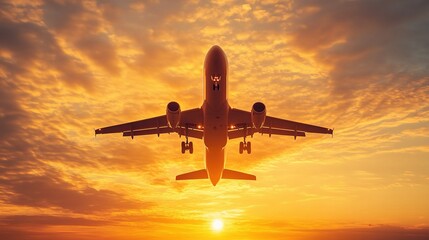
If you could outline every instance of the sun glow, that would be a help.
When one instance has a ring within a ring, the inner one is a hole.
[[[224,225],[223,221],[220,219],[214,219],[211,225],[212,230],[218,232],[222,230]]]

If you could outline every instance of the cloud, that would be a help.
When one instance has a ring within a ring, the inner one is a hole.
[[[429,232],[429,228],[406,228],[394,226],[385,226],[373,226],[366,228],[347,228],[343,229],[321,230],[312,230],[314,236],[310,237],[305,237],[302,239],[327,239],[340,240],[344,239],[357,240],[361,239],[378,240],[423,240],[428,236]]]
[[[429,35],[423,26],[427,24],[426,12],[429,8],[429,4],[425,1],[409,1],[405,2],[399,1],[331,1],[327,2],[307,1],[302,1],[295,4],[296,14],[293,19],[294,27],[292,31],[292,44],[304,51],[313,52],[317,61],[327,67],[333,82],[334,93],[343,96],[347,96],[374,84],[383,87],[393,85],[399,88],[410,82],[419,80],[428,74],[427,70],[424,66],[427,61],[428,51],[424,44],[429,40]],[[401,79],[400,75],[408,77]]]
[[[4,139],[12,135],[17,133],[17,132],[20,127],[18,123],[24,119],[26,114],[25,113],[16,101],[15,96],[13,92],[17,88],[16,84],[10,82],[6,82],[4,78],[0,78],[1,82],[0,83],[0,94],[2,97],[0,100],[0,139]]]
[[[0,2],[0,167],[0,238],[19,239],[109,238],[114,239],[165,238],[188,239],[196,235],[210,239],[209,223],[214,216],[225,218],[225,238],[299,238],[303,239],[346,238],[420,237],[428,232],[414,227],[427,221],[425,195],[427,191],[427,119],[429,115],[427,65],[427,4],[423,1],[347,1],[329,2],[307,1],[143,1],[48,1]],[[228,142],[226,167],[259,175],[256,182],[222,181],[214,189],[207,180],[175,182],[175,175],[204,167],[204,142],[194,140],[194,155],[180,154],[180,137],[170,135],[124,138],[119,134],[94,137],[94,128],[162,115],[168,101],[177,100],[183,109],[202,106],[201,72],[205,53],[214,44],[222,45],[230,64],[230,105],[248,111],[254,101],[265,101],[269,115],[335,128],[334,138],[309,133],[306,139],[254,135],[252,155],[238,155],[238,140]],[[348,221],[360,224],[398,222],[401,227],[379,225],[350,227]]]
[[[76,217],[55,216],[47,215],[12,215],[8,216],[0,216],[0,222],[4,225],[13,226],[32,225],[30,226],[46,225],[53,226],[57,225],[88,226],[92,226],[105,225],[109,223],[108,221],[100,220],[94,220]]]
[[[58,73],[58,79],[71,86],[80,86],[90,90],[92,83],[92,79],[91,75],[86,69],[85,65],[77,59],[65,53],[58,44],[55,39],[45,28],[33,23],[29,23],[13,22],[0,17],[0,34],[3,36],[0,40],[0,49],[4,54],[0,58],[0,64],[4,77],[14,79],[26,75],[31,75],[34,70],[42,71],[47,68]],[[42,82],[38,82],[35,78],[33,83],[44,84],[52,83],[54,75],[47,79],[43,79]]]
[[[57,1],[45,1],[43,7],[43,19],[49,29],[55,32],[57,36],[61,38],[67,45],[79,51],[109,74],[118,75],[120,71],[120,63],[117,55],[116,48],[109,36],[106,32],[106,28],[100,15],[96,10],[96,5],[79,1],[67,1],[63,2]]]
[[[0,236],[2,239],[17,240],[25,239],[46,240],[50,240],[61,239],[68,240],[68,239],[72,240],[77,238],[82,239],[88,239],[88,240],[96,238],[99,234],[93,234],[83,233],[83,231],[71,233],[67,230],[49,231],[38,229],[34,229],[15,227],[11,227],[7,226],[7,227],[0,226]]]
[[[56,171],[46,172],[42,175],[37,175],[26,173],[22,174],[14,173],[9,170],[5,176],[0,179],[1,185],[6,194],[2,196],[4,202],[9,204],[48,208],[57,207],[73,212],[82,213],[88,213],[112,211],[124,209],[143,208],[149,207],[151,204],[126,199],[121,194],[108,190],[98,190],[91,187],[77,187],[72,184],[61,179]]]

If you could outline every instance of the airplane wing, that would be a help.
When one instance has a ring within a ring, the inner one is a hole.
[[[229,125],[234,126],[234,128],[229,131],[228,136],[230,139],[242,137],[252,135],[256,132],[259,132],[263,134],[276,135],[287,135],[297,137],[305,137],[306,132],[312,133],[329,134],[333,134],[333,130],[328,128],[287,120],[273,117],[269,116],[266,116],[265,121],[262,127],[258,130],[253,127],[251,116],[251,112],[237,109],[231,109],[229,115]]]
[[[168,133],[177,133],[180,135],[185,135],[187,130],[188,137],[192,137],[202,139],[204,133],[197,127],[202,125],[203,121],[203,114],[201,108],[196,108],[181,112],[180,122],[177,128],[173,129],[168,126],[167,118],[166,115],[163,115],[152,118],[135,121],[101,128],[95,130],[95,134],[123,133],[123,136],[128,136],[132,137],[139,135],[149,135],[156,134],[158,135]]]

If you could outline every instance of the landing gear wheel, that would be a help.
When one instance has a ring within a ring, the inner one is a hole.
[[[239,153],[242,154],[244,149],[244,143],[242,142],[240,142],[239,147]]]
[[[183,141],[182,140],[181,146],[181,150],[182,154],[184,154],[186,150],[186,143]]]
[[[191,142],[190,141],[188,147],[190,154],[193,154],[193,143]]]
[[[246,147],[248,155],[249,154],[251,153],[251,142],[247,142]]]

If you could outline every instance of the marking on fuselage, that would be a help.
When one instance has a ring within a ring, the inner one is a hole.
[[[221,76],[211,75],[211,80],[216,84],[218,84],[220,82],[221,78]]]

